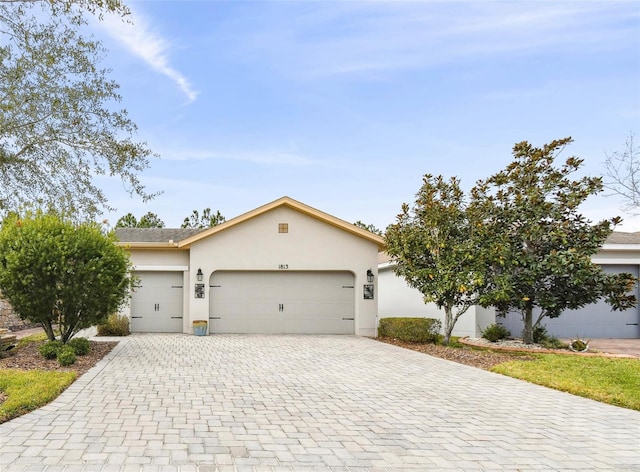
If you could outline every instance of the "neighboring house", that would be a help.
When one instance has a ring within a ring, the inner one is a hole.
[[[214,227],[202,230],[184,229],[118,228],[116,232],[121,244],[130,251],[135,275],[140,279],[129,304],[122,312],[130,318],[132,332],[168,332],[191,333],[193,320],[209,320],[209,333],[302,333],[375,335],[377,319],[377,256],[385,243],[381,237],[287,197],[284,197]]]
[[[613,312],[607,304],[602,301],[577,310],[567,310],[560,317],[553,319],[545,318],[542,322],[549,333],[560,338],[640,338],[640,307],[620,312]],[[379,317],[417,316],[444,319],[444,312],[439,310],[433,303],[424,304],[422,295],[418,290],[408,287],[405,281],[393,273],[394,264],[385,253],[381,253],[378,266],[379,276]],[[592,260],[603,267],[605,271],[613,273],[626,271],[638,277],[640,264],[640,233],[630,233],[614,232]],[[519,313],[510,313],[504,318],[496,318],[494,310],[473,307],[459,319],[453,332],[454,335],[478,337],[486,326],[495,322],[505,325],[515,337],[520,335],[523,325]],[[640,297],[637,286],[635,287],[636,296]]]

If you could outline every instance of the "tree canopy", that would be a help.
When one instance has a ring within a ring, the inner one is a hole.
[[[144,142],[134,141],[137,128],[124,110],[115,109],[114,105],[121,101],[117,84],[108,78],[109,71],[99,66],[105,52],[100,43],[82,36],[78,31],[83,22],[83,10],[93,13],[114,12],[124,16],[129,12],[120,0],[42,1],[3,1],[0,8],[0,213],[11,211],[26,203],[37,206],[58,209],[70,214],[92,217],[109,207],[106,196],[95,182],[95,175],[118,176],[128,192],[145,200],[153,197],[143,186],[138,176],[148,165],[154,155]]]
[[[603,190],[602,178],[586,177],[575,179],[569,177],[581,167],[583,160],[570,156],[559,168],[554,165],[556,155],[572,141],[567,137],[537,148],[525,141],[516,144],[513,149],[514,161],[503,170],[477,184],[473,189],[470,209],[479,223],[474,233],[478,240],[478,256],[484,260],[487,272],[487,286],[479,301],[485,306],[494,305],[501,315],[513,310],[520,313],[524,322],[523,338],[527,342],[532,342],[534,329],[545,317],[556,318],[566,309],[576,309],[604,298],[615,310],[625,309],[636,305],[636,298],[628,293],[637,281],[631,274],[608,275],[591,260],[621,219],[616,217],[594,224],[579,213],[579,207],[588,197]],[[538,313],[534,321],[534,309]]]
[[[446,180],[441,176],[426,174],[423,179],[423,184],[418,193],[413,207],[403,203],[401,213],[397,216],[396,223],[389,226],[386,232],[387,251],[396,263],[394,270],[396,274],[403,277],[409,286],[417,289],[423,294],[425,302],[432,302],[445,311],[444,336],[444,343],[448,345],[452,331],[458,319],[473,305],[477,303],[480,289],[484,282],[482,268],[476,257],[478,243],[473,237],[473,223],[469,218],[464,197],[457,178]]]
[[[115,226],[117,228],[164,228],[165,224],[156,214],[149,211],[138,220],[131,212],[119,218]]]
[[[54,214],[39,212],[22,216],[14,214],[7,217],[0,228],[0,291],[20,317],[41,324],[50,340],[55,340],[54,325],[58,326],[62,341],[66,342],[80,330],[101,323],[125,302],[129,291],[130,281],[129,276],[130,266],[128,252],[115,244],[115,237],[111,234],[105,235],[101,227],[93,223],[74,224]]]
[[[379,229],[375,226],[372,224],[366,224],[359,220],[354,223],[352,223],[356,226],[366,230],[372,233],[377,235],[382,236],[384,235],[383,231]]]
[[[197,210],[193,210],[192,214],[184,219],[181,228],[191,228],[198,229],[212,227],[222,223],[226,220],[219,210],[214,214],[212,212],[210,208],[205,208],[201,215]]]
[[[640,146],[635,142],[633,133],[630,133],[622,151],[617,151],[606,154],[605,169],[605,179],[604,183],[606,188],[623,199],[623,210],[632,215],[637,215],[640,211]]]

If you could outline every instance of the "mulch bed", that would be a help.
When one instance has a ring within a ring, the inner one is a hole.
[[[446,347],[441,345],[431,344],[423,344],[411,343],[392,338],[375,338],[379,341],[420,352],[426,354],[463,364],[487,370],[489,370],[496,365],[516,359],[519,360],[534,360],[531,356],[487,350],[474,349],[469,347],[457,348]]]
[[[36,370],[55,371],[71,371],[75,372],[80,376],[90,369],[113,349],[119,343],[115,342],[102,342],[90,341],[91,349],[87,355],[79,356],[74,364],[65,367],[60,365],[56,359],[49,360],[44,358],[39,352],[37,348],[45,342],[35,343],[30,343],[26,346],[19,349],[17,348],[5,353],[3,358],[0,358],[0,369]]]

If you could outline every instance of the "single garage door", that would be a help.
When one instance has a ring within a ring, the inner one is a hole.
[[[584,338],[640,338],[639,324],[640,318],[640,307],[633,308],[623,311],[612,311],[610,306],[603,301],[575,310],[566,310],[559,317],[554,319],[546,318],[540,323],[547,328],[549,333],[559,338],[573,339],[577,337]],[[520,336],[522,328],[522,321],[518,314],[510,313],[504,323],[500,319],[496,321],[503,323],[511,332],[515,336]],[[632,265],[602,265],[604,271],[608,273],[619,273],[626,272],[638,277],[638,266]],[[638,296],[637,286],[634,293]]]
[[[135,274],[139,279],[138,287],[132,292],[131,309],[131,332],[183,332],[183,272],[136,272]]]
[[[354,274],[344,271],[314,271],[310,272],[294,271],[218,271],[212,275],[210,285],[210,311],[211,333],[293,333],[316,334],[354,334],[355,303]]]

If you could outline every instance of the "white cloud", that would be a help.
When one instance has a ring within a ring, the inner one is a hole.
[[[110,36],[119,42],[132,54],[140,58],[154,70],[167,77],[175,83],[187,97],[189,104],[197,98],[198,93],[184,75],[170,65],[169,57],[170,43],[159,34],[153,30],[145,17],[131,9],[128,23],[116,15],[106,15],[102,21],[98,21],[94,24],[103,30]]]

